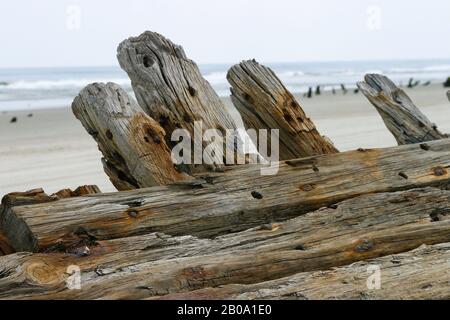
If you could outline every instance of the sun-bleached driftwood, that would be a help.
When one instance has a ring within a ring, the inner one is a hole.
[[[43,204],[6,208],[1,218],[7,235],[17,250],[40,251],[69,246],[87,237],[101,240],[138,235],[151,232],[162,232],[172,235],[192,235],[202,237],[212,237],[222,234],[244,230],[262,224],[292,217],[363,194],[403,190],[427,186],[448,186],[450,182],[448,171],[450,164],[450,139],[445,139],[421,144],[382,149],[362,150],[281,162],[277,176],[261,176],[261,165],[235,166],[223,173],[214,173],[203,175],[193,182],[131,191],[60,200],[49,205]]]
[[[320,135],[312,121],[307,116],[294,97],[286,88],[272,70],[260,64],[254,60],[249,60],[233,66],[228,72],[227,78],[231,86],[231,98],[234,105],[239,110],[247,129],[268,129],[268,141],[271,141],[271,129],[279,129],[279,155],[281,160],[286,160],[323,154],[330,154],[338,152],[329,139]],[[257,145],[258,141],[253,141]]]
[[[127,73],[130,79],[139,104],[147,114],[157,121],[164,129],[166,133],[166,142],[172,149],[174,142],[170,139],[175,129],[186,129],[190,134],[192,145],[199,149],[208,145],[217,146],[219,150],[224,150],[223,156],[204,153],[204,161],[197,164],[182,164],[182,169],[188,172],[195,171],[209,171],[224,167],[216,162],[219,158],[225,164],[226,153],[233,154],[235,150],[235,143],[230,143],[225,145],[219,141],[200,141],[194,138],[195,131],[203,135],[206,130],[217,130],[224,135],[226,129],[236,129],[236,124],[227,110],[224,104],[209,84],[202,76],[198,67],[193,60],[188,59],[182,47],[173,43],[161,35],[153,32],[147,31],[137,37],[127,39],[119,45],[117,55],[120,65]],[[244,157],[243,152],[236,152],[239,157]]]
[[[63,199],[83,196],[101,193],[101,190],[95,185],[85,185],[79,187],[74,190],[68,189],[63,189],[53,194],[49,195],[41,188],[38,188],[23,192],[16,192],[10,193],[4,196],[1,201],[2,208],[20,206],[51,202]]]
[[[406,93],[395,85],[390,79],[385,76],[376,74],[367,74],[365,77],[365,82],[359,82],[358,87],[372,104],[381,116],[386,126],[396,139],[399,145],[423,142],[447,138],[448,135],[440,132],[435,124],[430,121],[415,105]]]
[[[95,185],[84,185],[86,186],[81,186],[74,190],[66,189],[61,190],[49,196],[42,188],[33,189],[25,192],[16,192],[7,194],[2,198],[0,208],[0,216],[4,215],[4,210],[17,206],[29,205],[56,201],[62,199],[82,196],[90,194],[96,194],[101,193],[100,189]],[[9,240],[6,236],[0,218],[0,255],[12,254],[15,251]],[[8,232],[15,232],[12,230]]]
[[[187,300],[325,300],[450,300],[449,284],[450,280],[450,243],[431,246],[423,246],[410,252],[387,256],[325,271],[304,272],[288,277],[266,282],[248,285],[234,284],[213,288],[207,288],[185,293],[173,294],[156,298],[158,299]],[[380,271],[380,286],[378,289],[375,279],[377,267]]]
[[[114,186],[119,190],[129,190],[167,184],[176,181],[187,179],[187,175],[177,171],[172,163],[171,151],[166,142],[164,129],[154,120],[144,113],[138,104],[122,89],[118,85],[111,83],[106,84],[94,83],[85,87],[74,100],[72,106],[73,113],[81,122],[87,131],[96,141],[104,157],[102,160],[104,168]]]
[[[55,194],[49,196],[42,188],[33,189],[28,191],[22,192],[16,192],[10,193],[4,196],[1,201],[2,207],[7,207],[26,205],[55,201],[59,199]]]
[[[291,275],[300,272],[326,269],[376,257],[409,251],[423,245],[450,242],[450,221],[447,216],[450,191],[430,188],[393,193],[371,194],[344,201],[334,208],[323,209],[282,223],[263,226],[243,232],[227,235],[213,239],[197,239],[189,236],[174,238],[161,234],[153,234],[107,241],[98,241],[91,239],[63,254],[17,254],[0,259],[0,274],[5,274],[0,283],[0,298],[92,299],[97,298],[120,299],[138,299],[228,284],[251,284]],[[68,276],[66,270],[71,265],[79,266],[81,272],[82,290],[63,289]],[[18,287],[18,283],[27,284]]]

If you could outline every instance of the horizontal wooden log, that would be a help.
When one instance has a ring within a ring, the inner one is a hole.
[[[229,152],[234,153],[234,144],[223,144],[218,141],[203,141],[194,138],[197,130],[202,136],[205,130],[213,129],[223,132],[228,129],[237,129],[236,124],[222,101],[214,91],[210,84],[203,78],[197,64],[187,57],[182,47],[173,43],[161,35],[153,32],[147,31],[140,35],[123,41],[119,46],[117,55],[120,65],[127,73],[130,79],[139,104],[147,114],[160,123],[166,133],[166,143],[173,148],[174,143],[171,139],[172,133],[177,129],[186,129],[190,134],[192,146],[202,149],[208,145],[215,146],[220,150],[224,150],[224,156],[221,163],[226,163],[225,155]],[[217,158],[208,154],[204,154],[204,161],[200,164],[186,164],[179,167],[189,173],[195,171],[199,172],[219,169],[223,166],[217,163]],[[244,157],[242,152],[237,156]]]
[[[359,88],[377,110],[381,116],[385,124],[397,141],[399,145],[423,142],[447,138],[448,135],[440,132],[435,124],[430,121],[415,105],[408,95],[401,89],[396,86],[390,79],[382,75],[374,74],[369,74],[365,76],[365,82],[358,83]]]
[[[52,203],[6,208],[1,217],[7,235],[17,251],[40,251],[69,246],[87,237],[102,240],[138,235],[153,232],[162,232],[172,235],[184,235],[189,234],[200,237],[214,237],[221,234],[240,231],[266,223],[283,220],[360,195],[377,192],[389,192],[427,186],[448,187],[450,180],[448,169],[450,165],[450,140],[446,139],[425,144],[382,149],[362,150],[288,161],[280,164],[278,175],[271,176],[261,175],[262,165],[235,166],[224,173],[210,174],[192,183],[106,194],[94,195],[82,198],[63,199]]]
[[[450,300],[449,284],[450,280],[450,243],[431,246],[424,246],[407,253],[387,256],[342,267],[327,271],[304,272],[288,277],[272,281],[249,285],[232,284],[215,288],[208,288],[186,293],[174,294],[156,298],[168,300],[271,300],[419,300]],[[380,287],[368,277],[375,276],[377,268],[380,272]]]
[[[79,187],[74,190],[68,189],[63,189],[51,195],[47,195],[42,188],[38,188],[23,192],[16,192],[10,193],[4,196],[1,201],[2,206],[7,207],[11,207],[44,203],[46,203],[63,199],[83,196],[101,193],[101,190],[95,185],[85,185]]]
[[[286,160],[324,154],[330,154],[338,152],[329,139],[321,136],[317,130],[312,120],[308,118],[303,110],[292,94],[290,93],[271,69],[260,64],[254,60],[249,60],[233,66],[228,72],[227,78],[231,86],[231,100],[241,114],[246,128],[259,130],[264,129],[268,130],[268,141],[271,141],[271,129],[279,129],[279,160]],[[252,141],[258,146],[258,140]]]
[[[105,84],[99,83],[93,83],[84,88],[74,100],[72,106],[73,113],[81,122],[87,131],[95,140],[104,157],[102,160],[105,170],[114,186],[119,190],[127,190],[168,184],[177,181],[187,179],[188,176],[177,171],[171,159],[171,151],[166,142],[164,129],[155,121],[146,114],[133,98],[129,97],[127,93],[117,85],[112,83]]]
[[[25,192],[16,192],[8,194],[2,198],[0,206],[0,217],[4,214],[2,211],[17,206],[45,203],[56,201],[62,199],[87,195],[101,193],[100,189],[95,185],[84,185],[86,186],[81,186],[74,190],[66,189],[61,190],[51,195],[46,194],[42,188],[33,189]],[[0,255],[5,255],[13,253],[15,251],[4,231],[3,230],[2,221],[0,218]]]
[[[41,203],[45,203],[58,200],[60,198],[54,194],[49,196],[50,195],[46,194],[42,188],[33,189],[28,191],[22,192],[16,192],[10,193],[6,195],[2,198],[2,203],[1,201],[3,207],[8,207],[26,205]]]
[[[287,276],[300,272],[319,270],[345,265],[356,261],[408,251],[424,244],[436,244],[450,241],[450,230],[449,209],[450,191],[428,188],[400,192],[365,195],[342,202],[337,207],[324,209],[278,224],[265,225],[251,230],[210,239],[198,239],[188,236],[173,238],[159,233],[106,241],[96,241],[92,239],[71,249],[66,253],[32,254],[17,254],[0,258],[0,274],[7,275],[0,278],[0,298],[92,299],[97,298],[120,299],[136,299],[190,291],[213,286],[232,284],[251,284]],[[67,269],[72,265],[78,266],[81,272],[82,290],[70,290],[66,289]]]

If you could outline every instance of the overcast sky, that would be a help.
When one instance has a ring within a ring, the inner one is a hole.
[[[99,65],[116,65],[116,48],[118,43],[126,37],[138,35],[145,30],[157,31],[184,47],[189,57],[200,63],[230,63],[249,58],[256,58],[262,62],[337,60],[401,59],[428,58],[450,58],[450,0],[271,0],[65,0],[0,0],[0,67],[88,66]]]

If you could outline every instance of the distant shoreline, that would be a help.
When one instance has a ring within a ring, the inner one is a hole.
[[[338,92],[342,83],[352,91],[356,86],[356,82],[361,81],[366,73],[384,73],[396,83],[406,85],[411,77],[422,82],[430,81],[436,84],[444,82],[450,74],[450,58],[441,60],[399,60],[322,62],[272,63],[268,64],[291,92],[303,94],[311,87],[321,86],[321,91],[329,91],[335,88]],[[63,105],[70,105],[72,100],[82,88],[93,82],[115,82],[132,94],[131,84],[125,72],[116,66],[114,67],[65,68],[0,69],[0,112],[6,110],[34,110],[46,107],[54,108]],[[219,96],[224,97],[229,96],[229,85],[226,79],[226,73],[231,64],[208,64],[199,66],[203,75],[210,83]]]

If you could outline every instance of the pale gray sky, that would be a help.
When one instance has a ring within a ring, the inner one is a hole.
[[[0,5],[0,67],[23,67],[117,65],[115,55],[117,44],[126,37],[137,35],[146,30],[158,31],[184,47],[189,56],[199,63],[230,63],[254,57],[263,62],[335,60],[402,59],[427,58],[450,58],[450,1],[445,0],[230,0],[21,0],[1,0]]]

